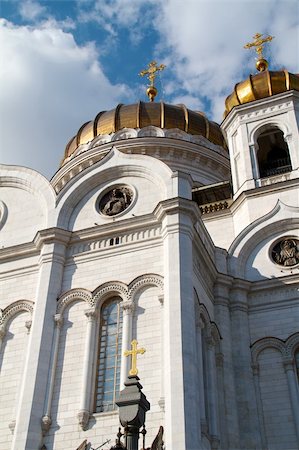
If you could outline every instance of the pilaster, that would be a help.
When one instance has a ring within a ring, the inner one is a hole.
[[[240,436],[242,436],[242,446],[239,447],[246,449],[250,448],[262,448],[261,435],[253,378],[251,363],[250,338],[249,328],[247,294],[249,289],[250,283],[240,280],[235,280],[231,290],[230,305],[232,327],[233,359],[238,411]]]
[[[223,365],[222,369],[223,373],[224,394],[225,409],[226,413],[225,418],[226,425],[224,430],[225,438],[227,442],[227,448],[237,448],[240,446],[239,439],[239,434],[235,380],[233,372],[232,340],[231,319],[229,306],[230,304],[230,296],[229,292],[232,282],[231,278],[224,276],[219,276],[214,286],[215,312],[215,319],[220,331],[222,339],[221,342],[221,349],[223,356]]]
[[[192,276],[193,272],[192,244],[193,234],[193,224],[198,219],[197,210],[192,201],[177,198],[160,203],[156,213],[162,222],[162,233],[164,249],[164,362],[165,424],[166,433],[165,442],[167,448],[178,448],[182,450],[197,450],[201,449],[198,408],[194,391],[197,385],[196,348],[196,335],[193,284]]]
[[[44,406],[47,388],[48,373],[50,369],[51,351],[54,329],[53,317],[56,312],[57,297],[60,295],[66,248],[71,233],[56,228],[52,228],[38,233],[35,239],[36,248],[40,251],[39,264],[39,276],[36,293],[36,300],[29,340],[28,350],[25,362],[23,379],[20,391],[18,412],[12,446],[12,450],[19,450],[36,449],[41,445],[42,435],[41,419],[44,414]]]

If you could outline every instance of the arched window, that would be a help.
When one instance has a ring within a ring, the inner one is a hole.
[[[122,309],[120,305],[120,299],[116,297],[104,303],[101,312],[101,321],[99,329],[99,346],[97,364],[96,389],[95,412],[112,411],[115,407],[115,400],[120,388],[120,373],[121,359],[122,337]]]
[[[299,384],[299,348],[298,348],[295,353],[295,362],[297,374],[298,382]]]
[[[257,140],[258,148],[257,156],[260,175],[261,178],[271,176],[282,173],[291,171],[292,170],[288,146],[284,139],[283,132],[279,129],[275,127],[271,127],[260,134]]]

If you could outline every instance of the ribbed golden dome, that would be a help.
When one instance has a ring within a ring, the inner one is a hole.
[[[171,105],[162,103],[154,103],[141,102],[131,105],[127,105],[119,104],[114,110],[100,112],[93,121],[88,122],[81,126],[76,135],[69,142],[66,147],[63,161],[61,165],[63,165],[65,160],[74,153],[79,145],[86,143],[101,135],[114,133],[124,128],[143,128],[151,125],[162,128],[171,129],[177,128],[190,134],[203,136],[213,143],[221,146],[226,147],[225,141],[220,126],[216,123],[208,120],[204,114],[200,112],[189,110],[183,105]]]
[[[290,73],[286,70],[282,71],[270,71],[266,70],[254,75],[250,75],[249,78],[242,82],[238,83],[235,87],[234,92],[227,97],[225,103],[226,108],[224,113],[224,117],[236,106],[267,97],[290,90],[299,90],[299,75]]]

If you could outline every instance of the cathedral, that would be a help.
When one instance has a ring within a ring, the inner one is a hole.
[[[108,450],[113,446],[119,426],[118,400],[134,364],[150,407],[146,414],[146,447],[150,446],[162,425],[165,450],[295,450],[299,448],[299,186],[299,76],[285,70],[271,71],[261,52],[262,43],[256,34],[254,44],[258,49],[257,72],[237,84],[226,100],[223,123],[219,125],[184,105],[173,105],[156,101],[155,74],[164,67],[151,63],[147,72],[149,101],[117,106],[112,110],[99,112],[94,119],[84,124],[66,146],[60,166],[50,181],[33,169],[0,164],[0,450],[75,450],[79,448]]]

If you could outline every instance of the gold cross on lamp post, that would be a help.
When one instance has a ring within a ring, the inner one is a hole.
[[[245,45],[244,48],[247,49],[254,47],[258,55],[256,66],[259,71],[263,71],[267,69],[268,65],[268,62],[264,59],[263,54],[264,44],[273,40],[274,36],[270,36],[270,35],[263,37],[263,34],[257,33],[253,36],[253,42],[250,42]]]
[[[147,75],[147,77],[150,82],[150,84],[147,90],[147,94],[151,102],[153,102],[155,97],[156,96],[158,91],[154,85],[155,80],[157,76],[157,72],[164,70],[166,66],[164,64],[160,64],[160,66],[157,66],[157,61],[153,61],[148,64],[148,69],[146,69],[140,72],[139,75],[143,77]]]
[[[135,376],[138,374],[137,363],[137,355],[140,354],[144,354],[146,350],[143,348],[141,348],[137,349],[138,344],[137,340],[133,339],[131,343],[132,350],[127,350],[124,352],[124,356],[131,356],[131,368],[129,372],[129,375]]]

